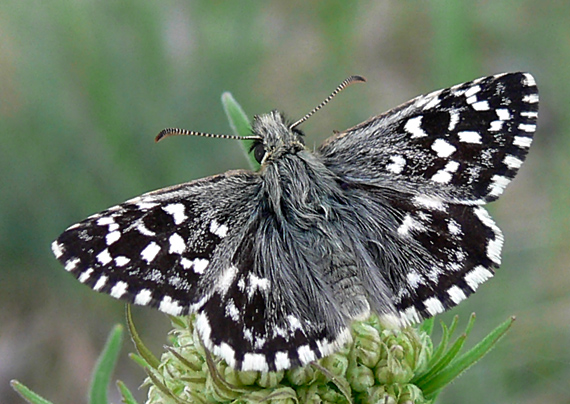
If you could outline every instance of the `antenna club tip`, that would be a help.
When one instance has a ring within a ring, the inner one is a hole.
[[[166,136],[165,130],[162,130],[161,132],[156,135],[155,140],[154,138],[155,143],[157,143],[161,140]]]
[[[358,75],[352,75],[350,79],[352,80],[350,81],[361,82],[365,82],[367,81],[365,77]]]
[[[154,140],[157,142],[177,131],[172,128],[166,128],[159,132],[156,136]]]

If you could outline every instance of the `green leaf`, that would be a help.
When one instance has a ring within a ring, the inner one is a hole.
[[[473,326],[475,318],[475,314],[472,314],[467,325],[465,333],[460,336],[454,343],[446,353],[447,343],[456,329],[458,322],[458,316],[455,316],[449,329],[442,323],[443,335],[442,342],[438,348],[436,353],[428,366],[428,370],[422,375],[414,380],[415,384],[422,388],[430,384],[431,381],[438,373],[452,362],[459,353],[465,342]]]
[[[108,401],[107,396],[107,392],[111,379],[112,373],[115,367],[122,343],[123,331],[123,326],[117,324],[112,330],[108,338],[102,353],[99,357],[92,376],[88,399],[89,404],[106,404]]]
[[[152,368],[157,369],[160,364],[160,362],[149,349],[145,346],[137,332],[132,318],[132,314],[130,305],[126,305],[126,319],[130,336],[133,343],[138,353]]]
[[[466,370],[477,362],[487,354],[507,332],[513,324],[515,318],[511,317],[493,330],[481,341],[471,349],[449,364],[450,365],[438,374],[422,389],[427,399],[434,399],[441,389],[450,383]],[[467,331],[470,331],[469,326]]]
[[[125,385],[122,381],[117,381],[117,386],[119,390],[121,393],[123,399],[123,403],[128,404],[138,404],[133,395],[130,391]]]
[[[24,399],[29,403],[34,404],[52,404],[51,402],[45,399],[32,391],[20,382],[16,380],[12,380],[10,383],[13,389]]]
[[[420,330],[431,336],[433,329],[435,320],[434,317],[430,317],[423,322],[420,327]]]
[[[231,128],[234,135],[239,136],[248,136],[252,134],[252,130],[249,119],[241,107],[233,97],[230,92],[224,92],[221,97],[223,106]],[[242,143],[243,148],[249,160],[251,168],[256,171],[260,169],[260,164],[255,159],[250,150],[253,144],[253,140],[243,140]]]

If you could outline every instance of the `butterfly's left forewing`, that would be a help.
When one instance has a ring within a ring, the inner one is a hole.
[[[211,284],[229,261],[226,251],[237,248],[232,243],[237,240],[250,215],[247,209],[249,199],[254,200],[258,193],[259,177],[251,173],[236,171],[148,193],[106,210],[68,228],[52,245],[53,252],[68,271],[95,290],[141,305],[150,305],[175,316],[195,311],[205,303],[211,294]]]

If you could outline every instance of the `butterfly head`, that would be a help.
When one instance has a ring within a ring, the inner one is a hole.
[[[304,134],[298,129],[289,123],[281,112],[274,110],[269,113],[255,116],[252,123],[253,135],[259,139],[255,140],[251,149],[254,154],[255,159],[261,164],[265,164],[278,159],[286,154],[292,154],[305,149]]]

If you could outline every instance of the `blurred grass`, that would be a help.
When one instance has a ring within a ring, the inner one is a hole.
[[[112,324],[122,319],[122,304],[89,291],[65,274],[48,251],[51,241],[69,224],[142,192],[248,165],[236,142],[194,138],[172,138],[155,146],[152,138],[161,128],[173,126],[218,133],[230,133],[219,98],[223,91],[230,90],[249,115],[279,108],[294,118],[304,115],[349,74],[362,74],[369,80],[365,86],[352,86],[304,125],[309,146],[319,143],[335,130],[341,130],[422,93],[480,76],[508,70],[529,70],[536,76],[541,92],[539,130],[527,162],[502,199],[490,208],[506,235],[504,263],[497,276],[453,313],[476,311],[483,331],[510,315],[518,315],[517,323],[495,351],[440,396],[440,403],[499,403],[570,402],[569,314],[570,310],[569,248],[570,154],[570,46],[569,5],[562,2],[502,1],[473,3],[438,0],[430,2],[300,2],[235,2],[126,0],[121,2],[56,0],[49,2],[4,0],[0,14],[0,383],[0,403],[18,402],[7,382],[14,377],[58,403],[80,403],[96,353]],[[158,348],[162,344],[168,321],[152,310],[137,310],[137,314],[150,317],[141,333],[153,334]],[[116,376],[133,387],[144,377],[129,368]]]

